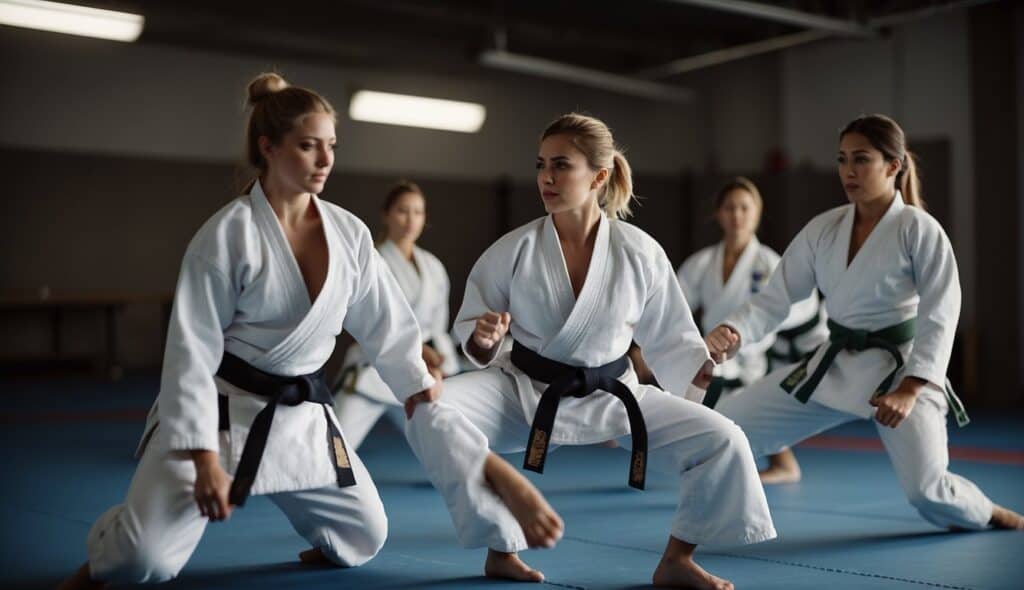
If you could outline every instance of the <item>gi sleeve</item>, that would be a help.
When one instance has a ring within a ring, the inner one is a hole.
[[[789,245],[764,289],[755,295],[738,310],[729,316],[723,323],[734,329],[740,336],[741,346],[761,341],[768,335],[776,330],[789,315],[793,302],[810,297],[816,286],[814,270],[814,253],[809,232],[809,226],[805,226]]]
[[[912,262],[913,274],[919,297],[916,333],[912,349],[906,364],[905,375],[924,379],[940,387],[944,385],[961,307],[961,290],[954,253],[948,238],[937,221],[929,216],[918,214],[903,233],[904,245]]]
[[[701,252],[687,258],[678,270],[677,275],[678,282],[684,297],[692,311],[695,311],[701,307],[702,303],[700,296],[700,283],[710,263]]]
[[[368,230],[363,226],[358,244],[357,261],[360,280],[345,317],[344,326],[360,345],[367,359],[375,368],[398,400],[403,402],[412,395],[430,387],[435,383],[422,358],[422,338],[416,319],[396,280],[373,246]]]
[[[668,391],[681,395],[686,392],[697,372],[710,357],[709,353],[693,319],[692,313],[664,252],[660,248],[653,254],[650,266],[649,284],[642,313],[634,329],[634,337],[657,380]]]
[[[486,250],[474,265],[467,280],[464,298],[456,319],[454,330],[457,338],[471,363],[480,368],[484,368],[492,362],[502,348],[504,340],[495,344],[490,358],[483,363],[468,353],[468,345],[474,331],[477,318],[489,311],[501,313],[509,310],[509,297],[512,259],[500,255],[503,243],[499,241]]]
[[[217,393],[214,378],[224,352],[224,333],[234,317],[239,290],[224,271],[197,254],[187,253],[183,260],[170,317],[162,371],[159,401],[157,405],[160,424],[171,450],[219,450]]]

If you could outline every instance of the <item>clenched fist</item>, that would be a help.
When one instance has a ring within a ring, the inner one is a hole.
[[[511,315],[507,312],[500,313],[488,311],[481,316],[477,318],[475,330],[473,334],[473,342],[484,352],[488,352],[501,342],[504,337],[508,332],[511,321]]]
[[[705,337],[705,341],[712,358],[717,364],[735,356],[740,346],[740,336],[735,330],[728,326],[723,324],[716,327]]]

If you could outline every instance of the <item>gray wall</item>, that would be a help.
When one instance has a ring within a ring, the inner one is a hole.
[[[700,162],[700,139],[694,134],[696,107],[646,101],[533,78],[486,72],[472,79],[422,73],[368,71],[312,66],[258,57],[247,58],[158,46],[114,43],[6,28],[0,29],[0,51],[5,57],[4,93],[0,93],[0,145],[53,150],[209,161],[233,161],[241,154],[244,119],[242,108],[245,84],[258,72],[276,68],[295,84],[309,86],[325,94],[340,111],[338,169],[383,174],[428,174],[458,178],[531,177],[537,137],[547,122],[565,112],[579,108],[607,120],[639,170],[671,174]],[[347,118],[348,93],[359,88],[477,101],[488,106],[487,120],[480,133],[464,134],[353,122]]]
[[[1024,4],[1018,3],[1015,10],[1016,72],[1017,137],[1017,164],[1018,244],[1018,265],[1017,269],[1018,293],[1024,294]],[[1018,377],[1019,389],[1024,390],[1024,345],[1018,350]],[[1018,334],[1024,334],[1024,313],[1019,313]]]
[[[828,40],[688,74],[676,80],[698,94],[693,103],[675,105],[639,100],[565,84],[497,72],[462,74],[358,70],[150,45],[120,44],[6,28],[0,29],[0,50],[8,66],[0,99],[0,146],[13,190],[0,206],[0,288],[157,291],[171,290],[184,243],[203,219],[234,195],[244,178],[235,164],[242,148],[243,86],[256,73],[275,67],[295,83],[319,89],[338,107],[341,150],[325,197],[352,209],[373,225],[382,189],[396,176],[411,177],[427,188],[433,219],[423,243],[447,260],[458,285],[476,254],[505,228],[540,214],[531,180],[537,134],[548,120],[567,110],[586,110],[609,121],[637,172],[637,192],[646,198],[636,221],[660,240],[674,262],[717,235],[707,214],[711,194],[722,179],[736,172],[751,175],[761,184],[768,206],[762,230],[764,241],[780,249],[807,218],[844,200],[833,173],[837,130],[859,113],[884,112],[898,118],[912,142],[926,152],[924,191],[954,242],[965,295],[961,331],[974,334],[980,302],[977,285],[976,148],[972,104],[969,12],[961,11],[898,27],[889,35],[866,41]],[[479,101],[488,106],[488,119],[481,133],[469,135],[358,123],[346,118],[348,94],[357,87]],[[128,365],[153,364],[159,350],[157,310],[129,309],[123,330]],[[49,339],[40,317],[9,322],[0,338],[0,355],[20,346],[45,348]],[[95,318],[81,317],[67,320],[83,351],[95,345]],[[1024,8],[1015,5],[1016,54],[1020,56]],[[1024,101],[1022,59],[1016,59],[1018,111]],[[771,170],[772,155],[781,155],[789,170]],[[481,231],[463,235],[467,218]],[[1020,381],[1024,384],[1024,359],[1018,352]],[[1016,268],[1018,280],[1024,293],[1024,269]],[[1023,261],[1024,237],[1017,240]]]
[[[914,148],[913,140],[948,139],[952,148],[951,192],[952,198],[952,223],[946,227],[961,265],[961,281],[965,290],[961,326],[973,325],[976,303],[974,265],[965,263],[975,258],[973,133],[971,126],[967,17],[966,10],[898,27],[889,37],[865,41],[826,41],[784,51],[782,57],[782,114],[785,151],[794,164],[834,170],[838,130],[858,114],[886,113],[899,121]],[[922,181],[926,201],[930,191],[929,178]]]

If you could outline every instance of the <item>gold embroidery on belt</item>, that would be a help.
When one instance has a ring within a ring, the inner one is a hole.
[[[344,444],[341,437],[333,437],[333,444],[336,463],[340,468],[350,468],[350,464]]]
[[[536,467],[540,465],[543,460],[548,438],[547,433],[541,430],[538,430],[529,451],[529,464]]]

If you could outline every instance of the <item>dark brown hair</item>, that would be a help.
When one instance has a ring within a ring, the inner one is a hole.
[[[840,133],[840,140],[849,133],[856,133],[864,136],[875,149],[879,150],[887,161],[897,160],[900,164],[900,169],[896,176],[895,182],[906,204],[924,209],[925,205],[921,195],[921,185],[916,170],[915,156],[908,150],[904,133],[900,126],[891,118],[881,114],[861,115],[846,125]]]
[[[391,187],[386,195],[382,209],[386,214],[395,205],[400,197],[408,193],[418,194],[423,196],[423,193],[419,186],[413,182],[406,180],[400,180]]]

